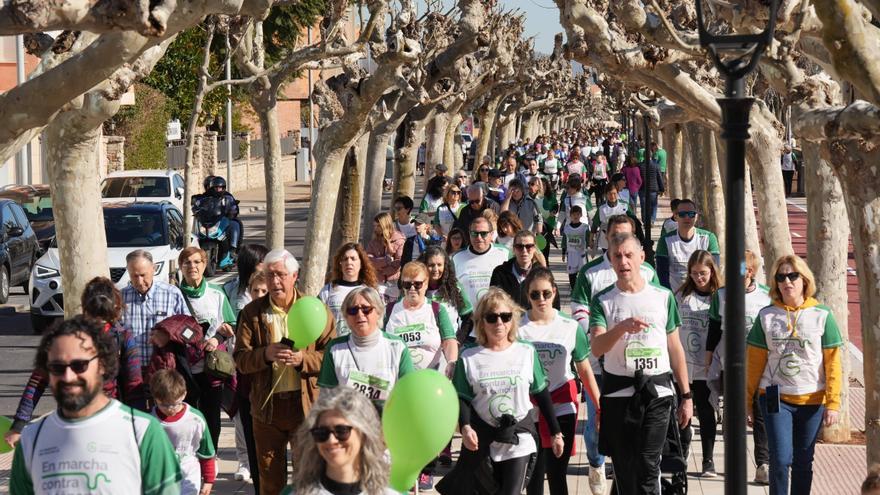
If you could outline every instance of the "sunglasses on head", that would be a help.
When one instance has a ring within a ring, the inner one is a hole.
[[[527,244],[517,243],[519,244],[514,244],[514,248],[522,251],[527,250],[529,251],[535,248],[537,246],[533,243]]]
[[[50,374],[58,376],[64,375],[68,366],[75,374],[82,374],[88,369],[91,362],[99,357],[96,355],[88,359],[81,359],[73,360],[68,363],[54,362],[47,363],[47,369]]]
[[[349,425],[337,425],[332,427],[317,426],[312,428],[309,430],[315,442],[320,443],[328,441],[331,434],[340,442],[346,442],[350,437],[354,427]]]
[[[401,287],[405,290],[410,290],[411,288],[415,288],[415,290],[421,290],[425,282],[420,280],[418,281],[405,281],[401,282]]]
[[[529,298],[535,301],[542,300],[550,300],[553,296],[553,290],[545,290],[541,291],[537,290],[529,291]]]
[[[470,233],[471,237],[478,238],[476,237],[485,238],[483,239],[488,238],[491,233],[490,231],[471,231]]]
[[[681,211],[676,213],[678,216],[684,218],[694,218],[698,215],[696,211]]]
[[[484,319],[487,323],[492,324],[498,323],[499,317],[503,323],[508,323],[512,320],[513,314],[510,312],[505,312],[501,313],[488,313],[484,315]]]
[[[786,274],[780,273],[775,274],[775,279],[777,283],[783,283],[787,278],[791,282],[795,282],[802,275],[798,272],[791,272]]]
[[[374,308],[372,306],[368,306],[364,305],[365,306],[352,306],[346,309],[346,313],[351,316],[356,316],[360,312],[364,314],[365,316],[369,315],[373,312]]]

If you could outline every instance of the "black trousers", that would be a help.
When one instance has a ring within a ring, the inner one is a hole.
[[[245,440],[247,448],[248,461],[251,468],[251,478],[254,488],[254,493],[260,494],[259,471],[259,463],[256,452],[256,446],[253,431],[253,420],[251,412],[251,404],[249,397],[243,396],[245,394],[239,394],[238,398],[239,404],[238,411],[244,432]]]
[[[624,421],[630,397],[604,397],[600,398],[601,408],[600,446],[606,443],[613,452],[600,452],[613,458],[617,495],[647,495],[660,494],[659,480],[661,455],[666,438],[673,397],[654,398],[647,406],[638,432],[627,432],[624,427]]]
[[[444,478],[436,487],[438,492],[442,495],[457,495],[461,493],[475,493],[477,484],[476,477],[481,464],[481,459],[485,459],[491,442],[480,440],[478,451],[472,451],[462,446],[460,455],[453,472],[462,469],[464,478],[460,480],[455,487],[449,488],[443,486]],[[500,462],[492,462],[493,477],[498,487],[493,495],[521,495],[524,485],[529,463],[531,456],[524,456]]]
[[[793,170],[788,171],[784,169],[782,172],[783,176],[785,196],[789,197],[792,191],[793,178],[795,171]]]
[[[543,488],[545,473],[548,482],[551,495],[569,495],[566,478],[568,466],[570,461],[570,452],[576,436],[576,428],[577,418],[576,414],[569,414],[556,417],[564,437],[564,444],[563,455],[557,459],[554,455],[551,448],[540,448],[540,443],[537,457],[533,472],[527,490],[527,495],[541,495],[545,492]]]
[[[212,386],[214,378],[203,372],[192,375],[199,390],[188,390],[185,402],[198,409],[204,415],[215,449],[217,449],[221,428],[220,414],[222,399],[222,385]]]
[[[756,465],[765,465],[769,467],[770,460],[768,440],[763,415],[758,400],[758,395],[756,392],[752,402],[753,433],[754,447],[754,458]]]
[[[717,417],[714,409],[709,401],[710,391],[705,380],[694,380],[690,385],[693,396],[695,412],[700,424],[700,429],[702,453],[702,460],[704,461],[713,459],[714,449],[717,433]],[[692,439],[691,429],[688,427],[681,431],[681,438],[685,452],[689,452]]]

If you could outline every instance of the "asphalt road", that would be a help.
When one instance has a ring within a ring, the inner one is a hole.
[[[36,348],[39,342],[39,336],[34,335],[30,321],[28,305],[28,295],[20,288],[13,288],[7,305],[0,306],[0,415],[11,417],[15,411],[24,386],[33,369],[33,360]],[[287,248],[297,257],[301,256],[306,222],[308,214],[308,204],[288,202],[287,214],[286,237]],[[254,243],[263,242],[266,222],[264,209],[241,214],[245,230],[244,237],[246,243]],[[36,413],[41,414],[49,412],[56,406],[49,391],[39,402]],[[235,274],[225,273],[211,280],[224,281]]]

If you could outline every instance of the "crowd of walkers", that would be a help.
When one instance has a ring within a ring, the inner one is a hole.
[[[610,475],[617,494],[668,493],[686,486],[686,467],[675,468],[661,482],[661,461],[670,455],[686,466],[693,436],[692,415],[699,422],[702,462],[700,476],[716,477],[714,450],[723,386],[724,285],[716,236],[703,228],[698,204],[687,198],[674,200],[653,260],[646,259],[642,233],[656,222],[657,195],[665,193],[666,153],[655,143],[645,144],[610,129],[581,128],[512,144],[497,164],[487,155],[472,171],[449,177],[446,165],[436,164],[418,208],[413,198],[401,196],[374,218],[371,238],[341,246],[332,257],[326,284],[317,295],[327,308],[322,336],[301,350],[286,343],[288,311],[303,295],[296,287],[299,263],[289,251],[251,244],[241,247],[237,277],[220,288],[205,279],[206,253],[197,247],[185,248],[178,259],[182,280],[176,286],[153,278],[154,264],[148,251],[133,251],[126,260],[131,284],[120,292],[108,278],[94,278],[81,294],[82,313],[46,331],[6,441],[16,445],[11,482],[12,493],[131,493],[208,495],[215,481],[222,411],[234,419],[238,480],[250,479],[259,494],[386,494],[390,461],[378,419],[398,379],[415,370],[434,369],[448,376],[459,396],[461,448],[457,455],[449,445],[422,473],[414,489],[451,495],[544,493],[545,479],[551,495],[568,494],[567,471],[578,442],[576,428],[581,407],[587,409],[583,440],[589,463],[587,482],[593,494],[606,494]],[[795,255],[774,260],[768,273],[769,287],[760,284],[761,259],[746,252],[747,404],[755,442],[756,483],[769,484],[772,494],[810,493],[814,444],[821,426],[835,423],[840,404],[842,340],[832,312],[815,299],[815,282],[809,267]],[[33,410],[48,385],[59,406],[55,412],[35,420]],[[569,276],[558,281],[548,266],[556,255]],[[568,283],[571,307],[561,308],[560,286]],[[877,493],[877,473],[866,481],[864,493]],[[452,465],[451,470],[434,486],[436,469]],[[641,206],[654,214],[635,216]]]

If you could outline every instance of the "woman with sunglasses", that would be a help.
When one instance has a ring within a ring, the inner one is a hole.
[[[837,423],[841,400],[840,393],[842,383],[841,356],[843,342],[832,311],[813,298],[816,288],[814,276],[804,261],[796,255],[785,255],[773,264],[770,293],[773,303],[760,311],[747,339],[747,412],[756,389],[767,433],[770,456],[770,494],[789,494],[789,467],[791,471],[791,494],[807,494],[811,492],[813,455],[820,427]]]
[[[578,409],[578,385],[571,369],[575,369],[594,405],[598,408],[599,391],[589,360],[590,349],[586,334],[575,320],[554,308],[552,303],[559,293],[552,271],[543,267],[537,267],[530,271],[523,286],[529,302],[529,309],[521,324],[519,332],[520,338],[534,345],[549,381],[548,387],[554,407],[556,419],[565,439],[562,457],[552,456],[552,444],[547,419],[543,415],[539,417],[539,431],[541,444],[527,493],[531,495],[543,494],[545,472],[551,495],[568,495],[566,475],[570,459],[575,453],[575,438]]]
[[[483,159],[480,165],[475,169],[473,180],[473,184],[480,184],[485,190],[488,186],[489,180],[489,173],[492,167],[490,158],[487,154]]]
[[[343,300],[355,288],[367,286],[377,288],[377,279],[376,274],[365,250],[358,243],[347,243],[338,249],[333,259],[330,278],[330,282],[325,285],[318,294],[318,298],[327,305],[336,320],[337,337],[346,335],[351,332],[346,325],[344,316],[341,309]]]
[[[390,469],[383,440],[380,420],[369,400],[352,388],[338,387],[323,392],[313,405],[298,432],[293,453],[297,468],[294,472],[292,490],[286,492],[301,495],[397,495],[387,487]]]
[[[414,370],[411,355],[404,341],[380,330],[379,324],[385,305],[378,291],[370,287],[360,287],[352,290],[343,301],[342,309],[350,334],[332,340],[326,349],[317,383],[322,389],[333,388],[342,385],[352,387],[369,398],[378,409],[382,408],[397,380],[407,373]]]
[[[109,332],[115,339],[119,364],[117,374],[105,380],[103,390],[108,397],[115,398],[127,405],[142,410],[146,410],[146,400],[140,360],[140,350],[134,337],[121,323],[121,319],[124,307],[122,296],[111,280],[105,277],[96,277],[87,283],[80,298],[84,315],[103,322],[105,332]],[[49,376],[38,369],[31,374],[23,392],[10,429],[3,437],[11,446],[17,443],[22,430],[32,418],[38,403],[49,383]],[[71,362],[71,369],[77,374],[85,371],[90,363],[82,363],[78,369]]]
[[[492,462],[496,495],[519,495],[522,491],[531,457],[537,453],[535,415],[532,400],[536,401],[541,412],[547,419],[554,457],[562,457],[565,441],[557,421],[550,395],[547,378],[534,345],[517,339],[519,324],[523,311],[503,290],[491,287],[480,300],[475,313],[477,344],[464,348],[455,368],[453,382],[460,399],[460,416],[459,421],[463,444],[463,449],[454,469],[437,486],[438,492],[445,495],[474,494],[479,468],[488,459]]]
[[[451,230],[453,225],[457,219],[464,204],[460,201],[462,193],[461,189],[458,185],[452,184],[446,188],[444,195],[444,202],[437,209],[434,216],[433,221],[434,228],[438,235],[445,239]]]
[[[400,301],[388,305],[386,314],[384,331],[403,340],[410,352],[415,369],[439,369],[442,355],[447,363],[444,372],[449,378],[458,354],[458,344],[455,338],[455,330],[449,314],[443,306],[426,298],[429,281],[428,267],[421,262],[413,261],[404,266],[400,281],[400,289],[403,295]]]

